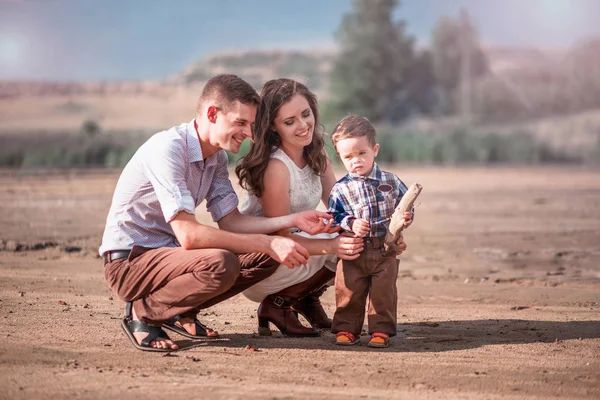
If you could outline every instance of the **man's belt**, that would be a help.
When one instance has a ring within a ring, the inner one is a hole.
[[[130,250],[116,250],[112,251],[108,251],[104,253],[103,252],[104,263],[106,264],[110,262],[112,262],[119,259],[128,258],[130,253]]]

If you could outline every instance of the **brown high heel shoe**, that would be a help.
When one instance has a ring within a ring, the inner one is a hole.
[[[292,309],[297,313],[301,314],[314,328],[321,329],[331,329],[332,325],[332,320],[327,315],[320,301],[320,298],[329,286],[323,286],[322,288],[310,294],[292,305]]]
[[[327,288],[326,284],[334,277],[335,273],[323,267],[307,280],[294,285],[266,297],[260,305],[258,309],[259,335],[264,336],[270,335],[269,322],[272,322],[285,336],[318,336],[319,332],[313,328],[317,327],[327,329],[331,328],[331,321],[327,316],[320,302],[319,298]],[[298,313],[302,314],[314,327],[306,328],[298,319]]]
[[[258,317],[258,334],[261,336],[272,336],[269,323],[273,324],[280,330],[283,335],[290,337],[315,337],[321,334],[313,328],[306,327],[299,321],[295,312],[291,309],[291,305],[294,299],[278,295],[268,295],[261,303],[257,311]]]

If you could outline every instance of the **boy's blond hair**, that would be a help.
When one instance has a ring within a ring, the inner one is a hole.
[[[332,135],[332,141],[335,149],[338,142],[343,139],[366,136],[369,143],[372,147],[376,145],[376,130],[367,118],[352,114],[351,114],[341,120],[334,129]]]

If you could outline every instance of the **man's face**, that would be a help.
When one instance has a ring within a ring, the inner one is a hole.
[[[211,144],[233,153],[238,153],[242,142],[247,138],[252,136],[252,127],[255,121],[256,111],[256,106],[252,105],[246,105],[236,100],[227,110],[220,109],[215,111],[215,116],[211,132]]]
[[[375,144],[375,146],[371,146],[366,136],[341,139],[337,142],[336,147],[338,153],[347,171],[363,176],[368,175],[372,168],[374,163],[374,159],[377,155],[379,147],[379,144]]]

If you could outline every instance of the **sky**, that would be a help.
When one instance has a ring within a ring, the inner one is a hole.
[[[214,52],[257,48],[276,49],[332,48],[335,44],[334,33],[338,28],[343,14],[351,9],[352,0],[110,0],[0,0],[0,80],[45,80],[68,81],[84,80],[105,81],[140,79],[163,79],[181,72],[185,67]],[[482,40],[487,43],[517,46],[566,47],[591,36],[600,37],[600,0],[403,0],[394,17],[407,21],[407,32],[416,37],[418,43],[426,45],[436,22],[444,15],[456,16],[461,6],[466,8],[477,26]]]

